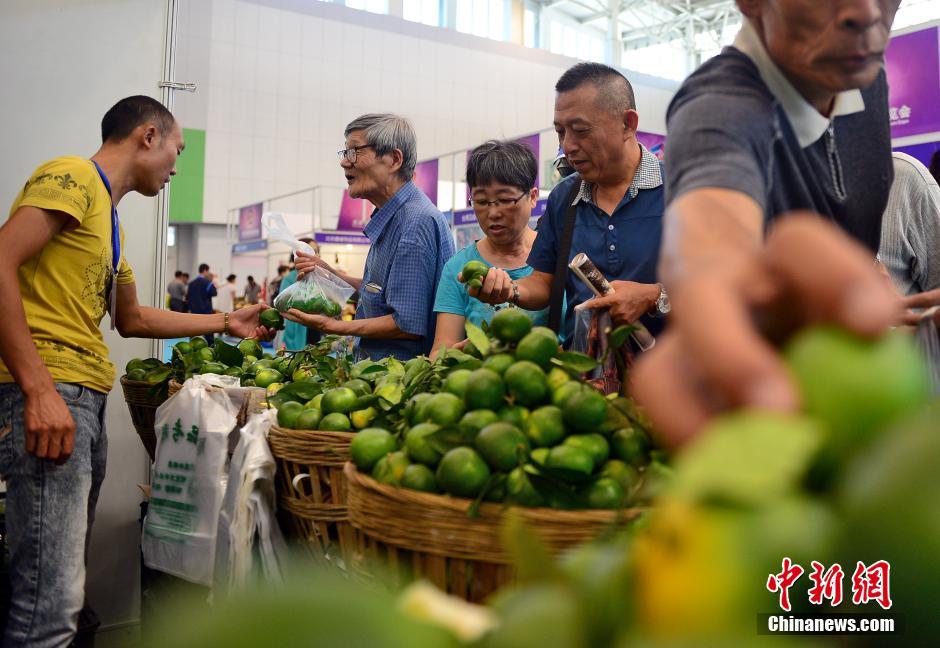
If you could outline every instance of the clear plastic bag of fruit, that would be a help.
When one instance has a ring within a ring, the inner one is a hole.
[[[607,309],[576,309],[569,311],[575,319],[571,350],[581,352],[599,361],[601,365],[585,375],[586,380],[605,393],[620,393],[625,369],[632,363],[627,344],[619,349],[609,350],[610,341],[609,336],[613,329],[611,317]]]
[[[321,267],[317,267],[302,278],[279,293],[272,305],[282,313],[294,308],[307,313],[337,318],[341,316],[343,307],[356,290],[336,275]],[[274,238],[288,245],[295,252],[302,252],[309,255],[315,255],[313,248],[306,243],[295,238],[286,225],[281,214],[273,212],[263,214],[262,222],[270,237]]]

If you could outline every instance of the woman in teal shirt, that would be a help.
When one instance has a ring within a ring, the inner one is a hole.
[[[456,277],[466,262],[475,260],[504,269],[512,279],[521,279],[534,271],[526,262],[537,233],[528,226],[532,211],[538,199],[538,189],[535,185],[538,171],[538,163],[531,149],[519,142],[490,140],[473,150],[468,160],[466,175],[471,194],[470,203],[485,237],[457,252],[444,266],[435,299],[434,310],[438,314],[432,356],[436,355],[442,347],[459,347],[466,337],[465,321],[477,325],[490,320],[496,311],[509,305],[491,306],[469,296],[465,285],[458,282]],[[548,325],[548,308],[540,311],[526,311],[536,325]]]

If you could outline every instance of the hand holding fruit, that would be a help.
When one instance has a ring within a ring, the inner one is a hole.
[[[469,261],[458,275],[458,281],[467,284],[468,293],[482,302],[497,305],[506,303],[512,295],[512,280],[506,271],[495,267],[487,267],[479,261]]]
[[[261,313],[268,308],[266,304],[260,303],[239,309],[231,313],[229,317],[229,333],[235,337],[244,338],[255,338],[269,340],[274,336],[274,328],[266,325],[260,318]]]
[[[298,280],[310,272],[317,267],[321,267],[334,274],[337,274],[335,270],[320,257],[316,255],[310,255],[298,250],[295,254],[295,269],[298,271]]]
[[[337,329],[337,320],[330,316],[305,312],[296,308],[291,308],[283,314],[286,319],[320,331],[327,334],[334,334],[339,332]]]
[[[832,322],[866,338],[882,334],[900,315],[899,301],[873,265],[869,254],[826,220],[793,214],[776,224],[762,249],[756,249],[747,262],[731,269],[726,265],[709,272],[686,277],[671,299],[674,305],[670,331],[658,339],[655,349],[642,355],[632,373],[632,393],[645,406],[667,445],[679,445],[693,438],[711,417],[727,409],[749,407],[788,412],[800,407],[800,395],[771,340],[778,341],[800,326],[815,322]],[[760,321],[777,328],[772,331],[758,330]]]
[[[592,309],[608,308],[614,325],[633,324],[643,315],[651,311],[655,306],[660,293],[660,284],[647,284],[628,281],[614,281],[610,283],[614,291],[609,294],[589,300],[583,303],[583,308]]]

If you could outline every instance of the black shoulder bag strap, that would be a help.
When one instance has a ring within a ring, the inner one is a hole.
[[[567,197],[561,235],[558,244],[555,273],[552,278],[548,326],[558,334],[561,330],[561,322],[568,268],[568,263],[576,217],[577,206],[574,202],[580,190],[581,182],[575,179],[572,189]]]

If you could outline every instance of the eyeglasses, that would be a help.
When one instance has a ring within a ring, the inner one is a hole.
[[[514,199],[506,198],[500,198],[492,201],[481,199],[471,199],[468,201],[468,205],[479,210],[484,210],[491,206],[504,207],[508,208],[518,203],[520,200],[529,195],[529,192],[523,192],[521,195]]]
[[[351,164],[355,164],[357,160],[359,151],[365,149],[373,147],[370,143],[365,145],[357,146],[338,151],[337,154],[341,162],[345,160]]]

